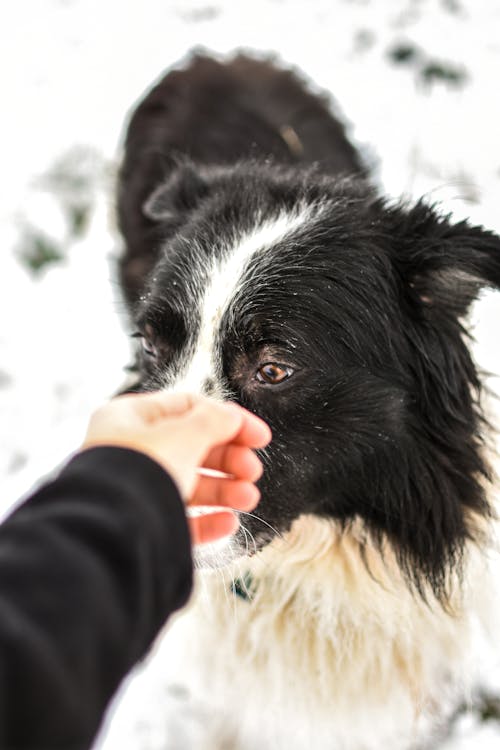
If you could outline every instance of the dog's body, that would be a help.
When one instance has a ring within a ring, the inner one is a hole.
[[[454,712],[477,688],[481,654],[491,658],[489,639],[498,626],[494,505],[479,398],[480,382],[466,346],[460,320],[483,285],[500,287],[500,239],[465,222],[455,225],[420,202],[415,207],[386,205],[368,183],[359,157],[323,99],[309,93],[295,76],[269,63],[240,57],[225,65],[203,56],[194,58],[187,69],[171,72],[147,95],[130,122],[120,185],[119,215],[126,246],[120,276],[144,345],[138,361],[139,389],[179,386],[239,401],[268,420],[275,436],[266,454],[261,505],[231,542],[199,551],[200,562],[220,570],[202,572],[191,606],[173,626],[166,681],[185,685],[196,721],[182,743],[167,720],[157,747],[246,750],[381,750],[418,748],[445,731]]]

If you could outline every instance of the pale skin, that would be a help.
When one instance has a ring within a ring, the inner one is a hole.
[[[214,541],[236,531],[238,527],[238,519],[233,511],[253,511],[261,496],[255,482],[262,476],[263,466],[253,450],[264,447],[270,442],[271,432],[266,423],[235,403],[221,403],[205,397],[182,393],[150,393],[125,395],[114,399],[100,408],[92,415],[82,449],[101,445],[127,447],[144,453],[159,463],[172,476],[187,507],[220,505],[221,509],[207,515],[188,519],[193,542],[200,544]],[[225,475],[211,476],[204,474],[207,470]]]

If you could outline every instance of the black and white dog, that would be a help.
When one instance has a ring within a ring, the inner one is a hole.
[[[480,227],[454,222],[423,202],[396,205],[381,198],[370,184],[360,158],[325,99],[309,92],[298,76],[270,62],[239,55],[226,64],[199,54],[184,68],[169,72],[144,98],[130,120],[119,186],[119,222],[127,246],[120,265],[122,283],[142,345],[138,359],[139,389],[183,388],[237,401],[267,420],[275,437],[263,456],[262,500],[254,515],[242,517],[241,530],[232,540],[197,551],[203,571],[191,607],[173,627],[172,681],[185,683],[199,716],[198,733],[183,742],[196,750],[401,750],[419,748],[442,733],[460,704],[472,696],[477,683],[479,658],[499,624],[494,565],[495,506],[480,398],[482,385],[470,354],[462,319],[483,286],[500,287],[500,238]],[[185,747],[165,726],[165,747]]]

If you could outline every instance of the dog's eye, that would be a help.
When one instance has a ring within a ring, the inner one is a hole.
[[[156,346],[145,336],[141,332],[137,332],[132,334],[132,338],[139,339],[141,348],[143,353],[148,357],[153,358],[157,358],[158,352]]]
[[[259,382],[270,385],[276,385],[281,383],[293,375],[293,369],[287,366],[275,363],[266,363],[257,370],[256,378]]]
[[[145,337],[141,337],[141,344],[143,353],[147,356],[151,358],[157,358],[158,352],[156,346],[147,339]]]

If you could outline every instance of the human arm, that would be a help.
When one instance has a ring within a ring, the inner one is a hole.
[[[164,399],[140,397],[129,403],[147,411],[132,427],[124,400],[110,417],[107,407],[101,411],[97,426],[91,424],[83,452],[74,457],[54,481],[43,487],[0,526],[0,748],[57,748],[78,749],[90,746],[106,706],[124,675],[145,653],[169,614],[188,600],[192,570],[189,531],[179,489],[188,503],[231,500],[234,506],[254,507],[257,497],[234,497],[234,490],[254,481],[257,469],[245,451],[269,438],[252,435],[255,425],[249,417],[214,415],[213,405],[198,410],[196,418],[184,419],[188,406],[169,425]],[[193,527],[193,534],[205,539],[221,533],[220,518],[234,527],[233,516],[222,513],[204,519]],[[198,478],[197,469],[201,466],[224,469],[233,468],[240,479],[226,478],[207,483]],[[174,481],[165,471],[171,464]],[[161,410],[153,420],[151,408]],[[181,452],[175,453],[171,435]]]

